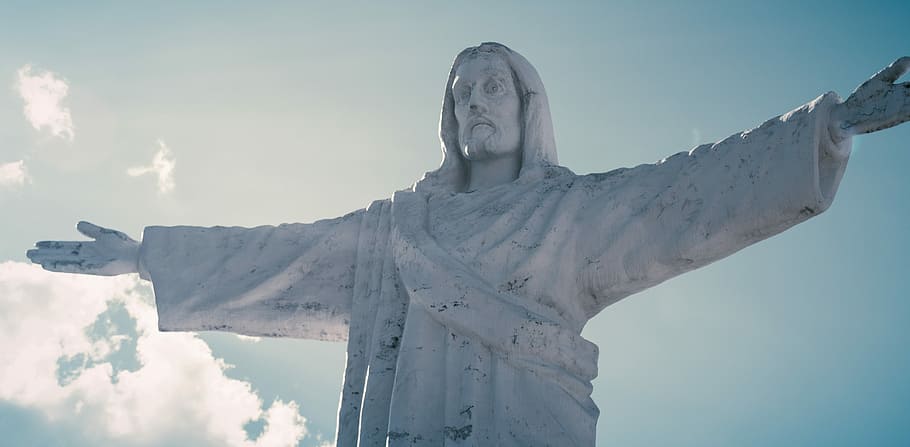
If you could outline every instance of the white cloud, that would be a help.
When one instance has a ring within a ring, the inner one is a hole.
[[[52,426],[73,428],[97,445],[167,445],[176,442],[188,445],[218,445],[251,447],[294,446],[308,433],[296,403],[277,400],[266,409],[248,382],[228,378],[224,373],[229,366],[214,357],[208,346],[193,333],[162,333],[157,330],[157,315],[146,290],[133,275],[108,278],[52,273],[26,263],[0,262],[0,350],[4,357],[0,365],[0,400],[42,413]],[[263,420],[266,426],[255,440],[249,440],[243,425],[256,420]],[[129,322],[127,330],[112,323],[111,311],[120,308],[121,319]],[[120,367],[117,360],[124,352],[134,356],[133,368]]]
[[[67,95],[69,87],[66,81],[51,72],[36,69],[33,74],[33,67],[27,64],[17,71],[18,79],[16,86],[20,95],[24,101],[24,113],[26,118],[35,129],[47,128],[52,135],[72,141],[74,137],[74,128],[69,108],[61,105]]]
[[[234,334],[236,338],[240,340],[241,341],[253,343],[257,343],[262,340],[261,339],[260,337],[250,336],[239,334]]]
[[[174,177],[174,170],[176,165],[176,161],[171,150],[166,145],[162,140],[158,140],[159,150],[154,156],[150,165],[130,168],[127,171],[128,175],[133,176],[139,176],[147,174],[155,174],[157,177],[157,185],[160,193],[167,193],[173,190],[175,186]]]
[[[11,187],[22,186],[28,178],[28,176],[23,159],[18,161],[5,163],[0,163],[0,187]]]

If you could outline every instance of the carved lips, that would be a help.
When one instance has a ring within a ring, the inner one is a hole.
[[[465,136],[472,136],[476,139],[486,137],[492,134],[495,128],[493,124],[489,121],[485,119],[481,118],[476,118],[469,121],[467,128],[470,129],[469,135]]]

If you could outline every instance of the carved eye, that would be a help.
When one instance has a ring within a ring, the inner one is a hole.
[[[493,96],[500,95],[503,91],[503,87],[498,81],[491,80],[486,84],[484,89],[486,94]]]

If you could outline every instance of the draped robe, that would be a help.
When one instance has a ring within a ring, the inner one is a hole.
[[[850,140],[834,145],[827,132],[829,109],[838,99],[832,92],[756,128],[640,167],[579,176],[560,166],[545,166],[508,184],[470,193],[403,191],[345,216],[311,223],[250,228],[147,227],[140,250],[140,276],[153,282],[161,331],[223,330],[249,335],[347,341],[347,359],[338,420],[337,445],[515,445],[593,446],[598,409],[589,395],[597,364],[597,347],[580,336],[585,323],[607,306],[627,296],[724,257],[824,211],[831,203],[848,159]]]

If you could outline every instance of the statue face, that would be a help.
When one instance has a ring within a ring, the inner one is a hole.
[[[511,70],[507,63],[499,57],[491,55],[479,55],[463,62],[456,70],[452,90],[455,101],[455,114],[458,124],[459,147],[462,153],[468,160],[477,161],[493,159],[514,154],[520,150],[521,141],[520,104]]]

